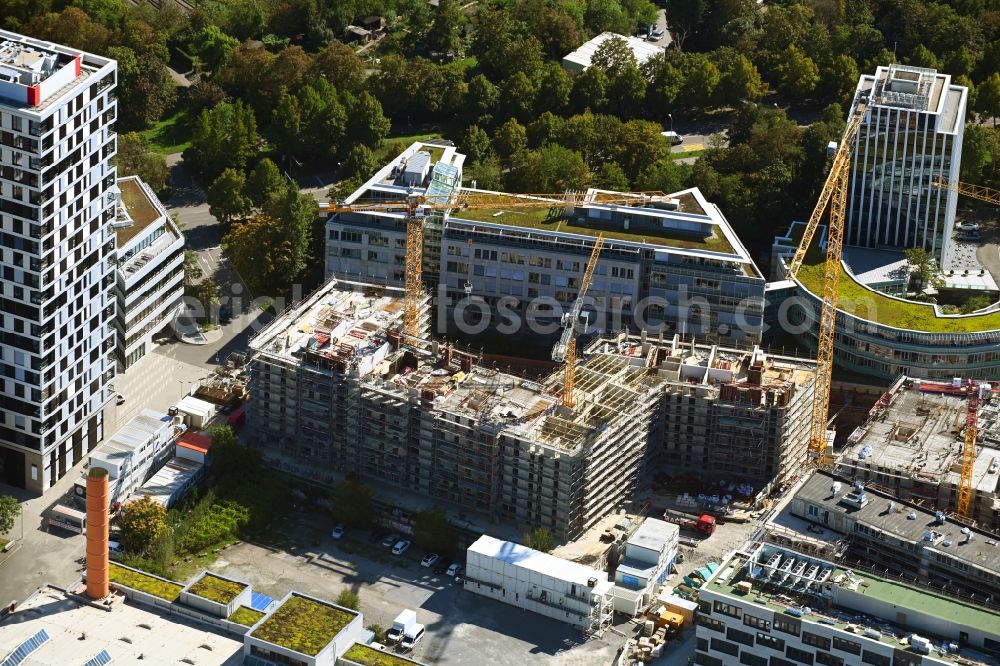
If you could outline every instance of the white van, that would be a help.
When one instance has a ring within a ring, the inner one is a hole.
[[[404,634],[400,645],[403,650],[412,650],[417,643],[421,640],[425,632],[425,627],[421,624],[417,624],[408,629]]]
[[[683,143],[683,138],[679,134],[674,131],[665,131],[660,134],[667,139],[671,146],[675,146],[679,145]]]

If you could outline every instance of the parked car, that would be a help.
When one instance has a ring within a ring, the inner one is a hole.
[[[421,560],[421,566],[429,568],[433,566],[440,558],[438,554],[430,553]]]
[[[396,542],[400,539],[399,535],[395,534],[391,534],[382,538],[381,543],[383,547],[389,548],[393,547]]]
[[[221,306],[219,312],[219,320],[220,324],[229,324],[232,320],[232,310],[227,306]]]
[[[392,555],[401,555],[407,551],[411,544],[410,540],[401,539],[393,546],[392,551]]]
[[[955,224],[955,229],[959,231],[976,231],[976,232],[980,231],[980,224],[973,222],[959,222]]]
[[[457,577],[461,574],[463,567],[457,563],[452,563],[447,570],[447,575],[453,577]]]
[[[343,537],[345,532],[345,527],[341,524],[337,524],[334,528],[330,536],[335,540],[339,540]]]
[[[114,560],[118,560],[123,556],[124,552],[122,548],[120,543],[116,541],[108,541],[109,551],[109,555],[110,559]]]

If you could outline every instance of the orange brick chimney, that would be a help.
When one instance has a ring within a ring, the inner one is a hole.
[[[92,599],[103,599],[109,595],[109,495],[108,472],[104,468],[92,467],[89,471],[87,478],[86,514],[87,524],[86,549],[87,595]]]

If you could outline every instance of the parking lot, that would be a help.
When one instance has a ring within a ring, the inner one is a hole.
[[[570,626],[467,592],[450,577],[419,565],[425,553],[413,546],[402,556],[392,556],[390,549],[372,541],[370,531],[350,532],[337,542],[331,538],[332,520],[324,515],[300,514],[279,544],[241,543],[226,549],[211,569],[222,574],[251,582],[256,590],[277,598],[294,589],[333,600],[344,587],[358,592],[366,625],[377,624],[388,630],[397,614],[405,608],[416,610],[418,621],[426,626],[426,635],[413,651],[413,657],[428,663],[457,664],[521,664],[539,662],[555,664],[610,664],[625,639],[613,632],[584,643],[580,632]]]

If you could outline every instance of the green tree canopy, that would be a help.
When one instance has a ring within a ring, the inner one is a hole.
[[[191,164],[203,183],[210,184],[228,167],[242,172],[248,163],[258,152],[260,140],[253,110],[240,100],[232,104],[224,102],[212,109],[203,111],[195,124],[191,145],[184,153],[185,162]]]
[[[140,554],[145,552],[148,547],[168,529],[166,521],[166,509],[151,497],[145,496],[128,502],[123,507],[122,517],[119,522],[122,535],[121,541],[125,550]]]
[[[17,500],[13,497],[9,495],[2,495],[0,498],[0,534],[6,534],[13,528],[16,517],[20,511],[20,506]]]
[[[244,217],[250,209],[252,202],[245,196],[246,184],[246,178],[243,172],[228,167],[216,179],[207,190],[207,197],[210,215],[227,225],[235,219]]]
[[[166,187],[168,175],[168,169],[164,157],[147,149],[146,142],[140,134],[131,132],[126,132],[118,135],[117,152],[114,160],[119,178],[134,175],[139,177],[151,187],[156,193],[163,193]]]

